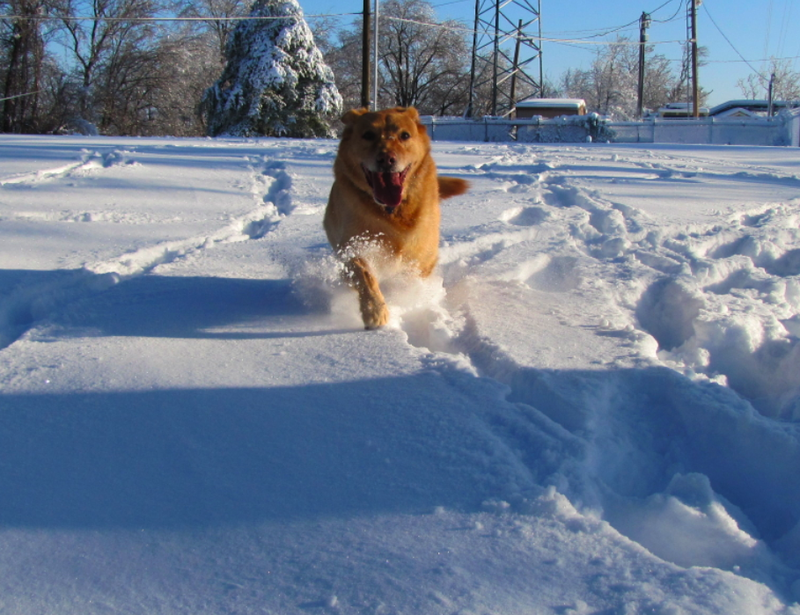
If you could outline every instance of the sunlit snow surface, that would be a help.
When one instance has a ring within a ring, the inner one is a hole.
[[[471,192],[444,203],[440,268],[432,280],[385,279],[393,323],[382,331],[362,331],[353,292],[342,286],[321,226],[336,145],[333,141],[58,138],[1,136],[0,158],[0,612],[78,614],[565,614],[800,613],[800,149],[591,145],[435,144],[440,171],[471,180]]]

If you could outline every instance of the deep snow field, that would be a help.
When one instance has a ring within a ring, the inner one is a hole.
[[[444,203],[440,267],[432,280],[386,278],[393,323],[377,332],[362,330],[354,293],[342,285],[321,226],[336,145],[334,141],[129,139],[0,136],[0,614],[357,614],[408,615],[800,613],[800,152],[789,148],[436,143],[433,151],[441,172],[470,179],[472,191]]]

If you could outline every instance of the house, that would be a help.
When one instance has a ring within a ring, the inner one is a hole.
[[[658,113],[658,117],[665,119],[673,119],[690,118],[694,117],[693,110],[693,104],[684,102],[671,102],[673,103],[668,103],[663,107],[659,108]],[[709,117],[709,109],[705,107],[699,107],[699,117]]]
[[[718,119],[730,119],[734,118],[741,119],[759,119],[765,117],[744,107],[732,107],[719,112],[714,112],[714,109],[711,110],[711,116]]]
[[[730,100],[714,107],[710,111],[710,115],[717,117],[763,117],[767,115],[769,107],[769,101],[765,100],[742,99],[740,100]],[[773,115],[784,109],[789,109],[793,106],[790,102],[784,101],[773,101]]]
[[[516,119],[524,119],[539,116],[546,118],[552,118],[567,115],[586,115],[586,105],[584,99],[550,98],[530,98],[516,103]]]

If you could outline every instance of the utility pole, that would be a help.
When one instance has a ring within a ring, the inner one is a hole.
[[[365,108],[370,108],[370,27],[370,4],[371,0],[364,0],[363,6],[362,43],[362,69],[361,106]]]
[[[692,72],[692,88],[693,110],[693,116],[697,119],[700,113],[699,104],[698,64],[697,20],[697,7],[702,0],[689,0],[691,16],[691,50]]]
[[[374,87],[373,110],[378,110],[379,106],[378,98],[379,88],[379,50],[378,46],[379,42],[379,0],[375,0],[374,23],[374,67],[373,65],[374,72],[373,87]]]
[[[772,118],[774,110],[774,84],[776,76],[775,73],[772,73],[769,83],[768,90],[768,117]]]
[[[644,79],[645,75],[645,47],[648,39],[647,34],[647,30],[651,24],[651,18],[648,13],[643,12],[640,18],[640,40],[639,63],[638,89],[637,110],[637,117],[641,120],[643,117]]]

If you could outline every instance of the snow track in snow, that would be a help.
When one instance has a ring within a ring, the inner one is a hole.
[[[794,166],[774,164],[758,151],[726,150],[722,161],[702,149],[522,146],[500,144],[436,145],[440,171],[472,180],[470,193],[444,203],[441,266],[429,281],[386,280],[393,322],[383,331],[363,332],[353,291],[336,284],[337,268],[321,228],[334,142],[187,141],[178,145],[138,141],[132,164],[112,163],[65,171],[64,160],[47,160],[50,176],[17,169],[2,189],[4,237],[26,236],[40,222],[39,239],[88,228],[95,243],[88,250],[73,236],[42,254],[43,267],[5,266],[0,277],[0,337],[4,412],[3,487],[4,596],[19,612],[48,611],[60,600],[92,614],[108,608],[173,613],[234,610],[451,613],[574,612],[796,613],[800,590],[800,435],[797,431],[798,221]],[[143,238],[132,232],[101,243],[121,225],[148,229]],[[56,191],[65,204],[47,208],[48,190]],[[69,193],[96,182],[106,190]],[[47,582],[54,596],[35,592]]]
[[[262,238],[293,210],[291,193],[292,181],[284,162],[270,159],[267,155],[257,157],[255,164],[250,157],[246,158],[253,177],[251,190],[257,203],[254,209],[230,220],[225,226],[214,232],[193,237],[150,245],[101,262],[87,263],[81,270],[52,272],[48,274],[20,275],[11,288],[0,297],[0,350],[7,347],[38,322],[75,301],[102,291],[123,280],[151,272],[160,266],[193,256],[218,244],[231,243]],[[114,148],[104,152],[92,150],[83,154],[81,162],[18,177],[0,182],[0,188],[9,185],[16,186],[67,177],[79,173],[93,172],[119,165],[135,164],[131,151]],[[99,217],[82,214],[78,217],[61,214],[58,221],[95,220]]]
[[[107,169],[113,166],[124,166],[137,164],[134,158],[135,148],[125,149],[111,147],[100,150],[83,150],[80,161],[48,169],[40,170],[33,173],[27,173],[4,179],[0,179],[0,187],[7,188],[20,188],[58,179],[88,175],[100,169]]]
[[[434,366],[496,381],[507,388],[507,405],[488,406],[482,418],[504,448],[514,450],[538,485],[552,485],[586,510],[597,509],[619,531],[663,558],[684,566],[734,564],[741,574],[759,580],[769,574],[774,590],[790,594],[795,575],[770,553],[770,543],[790,562],[794,559],[778,539],[792,531],[800,512],[800,482],[792,469],[800,466],[800,448],[796,426],[776,424],[758,414],[736,391],[766,415],[795,419],[800,381],[798,259],[797,204],[759,206],[750,213],[731,216],[731,226],[695,225],[665,236],[644,212],[599,197],[550,166],[532,166],[533,175],[520,180],[495,162],[480,181],[502,182],[502,190],[528,200],[503,211],[498,219],[510,228],[504,233],[493,222],[471,232],[476,239],[448,238],[441,263],[448,295],[421,316],[419,311],[400,324],[412,345],[440,354]],[[563,335],[556,343],[563,348],[573,342],[596,351],[598,364],[577,369],[532,367],[528,360],[546,361],[548,343],[536,338],[564,324]],[[573,293],[597,297],[597,305],[613,313],[615,303],[630,310],[629,322],[584,319],[545,297]],[[748,296],[746,326],[764,331],[740,334],[709,307],[716,296],[743,292]],[[507,343],[537,349],[519,359],[506,351],[482,303],[492,299],[491,318],[516,323]],[[617,267],[630,281],[619,289],[592,288],[591,271]],[[697,382],[657,364],[656,351],[669,366],[678,355],[706,357],[681,372],[708,377]],[[512,509],[523,513],[542,494],[537,488],[508,494]],[[513,256],[531,242],[560,247],[519,263]],[[610,358],[602,351],[605,338],[619,351],[618,339],[630,339],[631,354]],[[653,536],[654,526],[669,517],[676,535]],[[758,180],[791,184],[796,178],[758,173]],[[752,453],[763,445],[776,454],[769,460]],[[697,511],[713,519],[704,530],[696,520]],[[713,564],[705,555],[713,542],[716,546]],[[707,381],[726,378],[729,390]],[[727,524],[739,528],[731,534],[720,528]],[[730,426],[722,434],[717,425]]]
[[[800,462],[796,428],[776,426],[754,412],[735,392],[707,383],[694,383],[670,369],[645,365],[614,369],[542,369],[521,364],[483,333],[480,325],[470,314],[470,304],[485,295],[504,300],[511,295],[497,288],[480,290],[460,304],[453,304],[457,289],[449,294],[450,310],[438,306],[404,315],[401,325],[412,345],[432,353],[428,364],[464,392],[471,388],[468,379],[488,378],[506,387],[505,402],[486,405],[479,416],[500,449],[511,452],[523,466],[516,475],[532,477],[502,494],[510,510],[523,514],[537,509],[548,484],[564,494],[586,514],[595,510],[622,534],[641,544],[658,556],[684,566],[718,565],[726,556],[741,574],[760,581],[766,573],[776,580],[773,589],[787,593],[795,576],[770,554],[766,541],[775,541],[792,529],[800,507],[800,482],[794,470]],[[700,542],[692,546],[679,534],[669,537],[652,533],[656,523],[670,517],[673,531],[697,536]],[[720,519],[701,530],[694,515],[697,508]],[[720,533],[718,524],[742,525],[741,535]],[[753,453],[763,446],[774,453],[768,460]],[[515,341],[539,334],[522,327]],[[654,489],[664,489],[665,496],[651,496]],[[719,423],[731,427],[720,435]],[[711,540],[716,546],[707,560]],[[749,521],[738,518],[741,510]],[[583,343],[592,344],[589,334]]]
[[[5,280],[10,287],[5,290],[0,297],[0,351],[12,344],[29,329],[70,303],[109,288],[118,281],[114,275],[98,275],[85,270],[62,271],[49,272],[19,272],[15,280]]]
[[[724,228],[718,222],[693,224],[666,235],[645,211],[600,195],[590,185],[627,184],[647,178],[638,169],[658,168],[671,171],[654,179],[674,184],[687,178],[688,169],[709,174],[722,183],[738,185],[741,181],[783,190],[798,185],[797,174],[778,173],[753,164],[734,165],[735,172],[710,160],[687,160],[661,154],[656,164],[635,162],[629,173],[616,167],[610,176],[587,170],[582,177],[577,166],[562,172],[556,162],[532,164],[528,175],[515,171],[525,165],[513,156],[480,168],[485,180],[504,183],[501,187],[521,203],[499,216],[506,223],[539,228],[538,239],[561,244],[561,254],[548,250],[516,266],[514,277],[536,289],[565,292],[578,289],[580,276],[592,276],[591,270],[615,268],[643,283],[611,290],[614,303],[631,306],[636,320],[628,323],[654,337],[663,358],[669,361],[671,353],[695,373],[724,379],[769,416],[789,418],[799,411],[795,405],[800,387],[800,355],[797,340],[800,318],[800,240],[796,199],[786,204],[754,205],[750,211],[731,213]],[[491,241],[492,250],[478,252],[464,268],[474,266],[476,257],[486,263],[481,269],[491,271],[490,261],[508,249],[510,241],[491,240],[492,233],[477,233],[476,246]],[[461,241],[458,252],[444,250],[445,265],[464,254],[470,244]],[[560,221],[562,229],[544,231],[549,217]],[[746,300],[738,317],[737,298]],[[563,221],[568,221],[569,236],[565,235]],[[682,173],[682,180],[676,180],[673,173]]]

